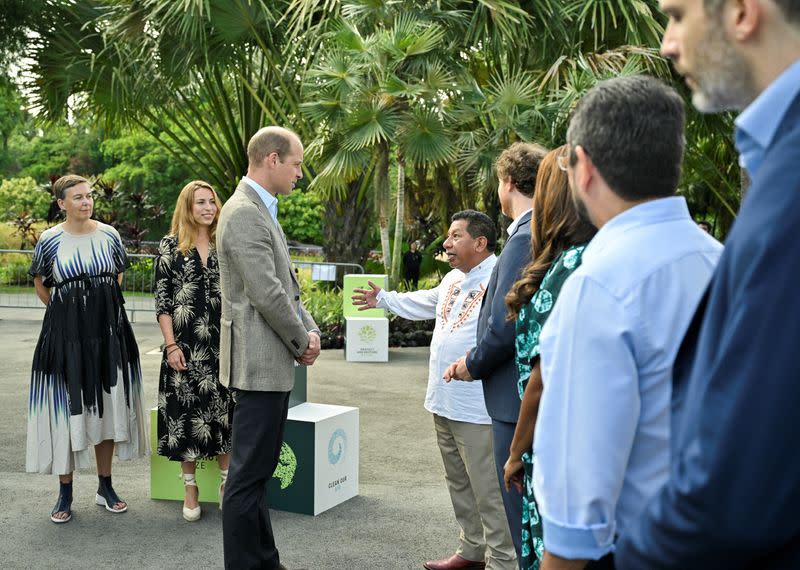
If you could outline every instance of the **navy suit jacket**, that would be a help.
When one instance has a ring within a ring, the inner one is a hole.
[[[482,302],[477,329],[477,346],[471,350],[466,362],[467,368],[473,378],[482,379],[485,403],[489,416],[494,420],[516,423],[519,415],[520,399],[517,387],[518,373],[515,361],[515,322],[507,320],[507,311],[504,299],[514,282],[519,279],[521,271],[531,260],[531,235],[530,224],[531,216],[530,212],[522,217],[513,234],[509,236],[492,272]]]
[[[618,569],[740,568],[765,569],[800,568],[800,377],[797,360],[800,353],[800,119],[800,97],[794,101],[765,155],[726,243],[726,247],[708,291],[683,342],[674,367],[672,434],[673,444],[670,479],[632,528],[625,529],[617,544],[615,560]]]

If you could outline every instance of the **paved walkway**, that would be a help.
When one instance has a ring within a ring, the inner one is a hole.
[[[427,378],[428,348],[390,349],[389,364],[357,364],[344,362],[342,351],[325,351],[308,374],[308,401],[360,407],[361,452],[360,496],[316,517],[273,511],[273,524],[283,561],[289,568],[328,569],[422,569],[421,560],[449,556],[457,545],[458,527],[453,517],[430,414],[422,408]],[[48,521],[57,493],[56,477],[24,474],[27,400],[31,358],[39,334],[42,311],[31,309],[0,309],[0,448],[0,565],[4,568],[130,568],[145,569],[222,568],[221,513],[205,503],[203,518],[199,523],[186,523],[181,517],[179,503],[149,499],[149,464],[144,460],[114,463],[114,486],[130,505],[128,513],[113,516],[93,504],[96,479],[93,469],[75,474],[74,520],[60,527]],[[139,313],[134,328],[142,356],[146,401],[150,407],[156,403],[159,356],[147,354],[162,342],[155,322]]]

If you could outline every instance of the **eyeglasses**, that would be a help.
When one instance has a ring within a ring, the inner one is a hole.
[[[557,164],[560,170],[567,172],[569,164],[568,159],[568,154],[565,153],[558,156],[557,157]]]

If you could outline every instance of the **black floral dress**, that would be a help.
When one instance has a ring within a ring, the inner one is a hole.
[[[157,316],[164,314],[171,315],[175,341],[183,351],[188,370],[177,371],[168,366],[165,349],[160,372],[158,402],[158,454],[175,461],[193,461],[230,452],[233,403],[229,390],[219,382],[219,356],[221,299],[218,260],[215,248],[210,247],[206,266],[202,262],[199,254],[195,248],[184,254],[177,248],[177,239],[173,236],[166,236],[161,241],[155,264],[155,295]]]

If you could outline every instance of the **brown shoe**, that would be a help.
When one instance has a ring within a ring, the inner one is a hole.
[[[427,561],[423,563],[424,568],[428,570],[483,570],[486,565],[484,561],[472,561],[465,559],[457,554],[455,554],[447,559],[431,561]]]

